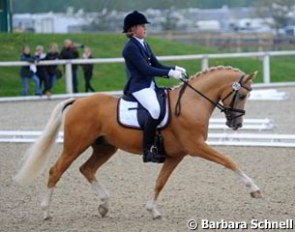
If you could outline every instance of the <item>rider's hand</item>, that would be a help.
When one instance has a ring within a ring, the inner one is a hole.
[[[168,74],[169,77],[172,77],[179,80],[179,79],[183,78],[183,75],[181,71],[170,69],[169,73]]]
[[[185,77],[187,74],[186,69],[182,67],[178,66],[175,66],[175,70],[180,71]]]

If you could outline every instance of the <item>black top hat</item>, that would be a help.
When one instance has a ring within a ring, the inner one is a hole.
[[[128,14],[124,19],[123,33],[129,32],[128,31],[128,29],[134,26],[143,24],[147,24],[151,23],[148,21],[147,20],[145,16],[137,11],[133,11],[133,12]]]

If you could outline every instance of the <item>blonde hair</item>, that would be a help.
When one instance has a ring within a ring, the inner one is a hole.
[[[86,46],[85,45],[84,52],[87,53],[92,53],[92,51],[90,47]]]
[[[37,47],[36,45],[36,50],[40,50],[44,51],[44,47],[42,45],[38,45]]]
[[[59,52],[59,48],[57,43],[51,43],[51,45],[49,51],[52,52]]]
[[[134,36],[134,26],[130,28],[129,28],[127,32],[125,33],[126,37],[131,38]]]

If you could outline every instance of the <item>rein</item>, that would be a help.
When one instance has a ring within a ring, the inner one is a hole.
[[[175,108],[175,116],[177,117],[180,115],[181,111],[181,106],[180,102],[184,92],[185,92],[186,87],[190,88],[201,96],[207,100],[220,110],[220,111],[225,113],[227,119],[230,120],[243,116],[246,112],[245,110],[239,109],[234,108],[235,104],[236,103],[239,90],[243,87],[249,91],[253,90],[242,84],[243,78],[244,80],[245,75],[242,75],[239,81],[240,82],[234,82],[232,86],[234,88],[233,89],[230,93],[226,95],[226,97],[222,99],[223,101],[233,94],[234,94],[234,96],[230,104],[230,107],[226,107],[219,103],[220,102],[215,102],[198,90],[191,85],[190,85],[188,81],[184,79],[180,79],[184,84],[181,90],[180,91],[178,99]],[[239,113],[238,115],[234,116],[231,115],[231,113]]]

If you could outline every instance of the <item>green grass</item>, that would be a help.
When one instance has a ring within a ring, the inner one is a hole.
[[[0,34],[0,61],[18,61],[23,47],[28,44],[31,48],[32,54],[37,45],[43,45],[46,52],[52,42],[58,43],[61,49],[64,39],[69,38],[78,43],[84,44],[91,47],[95,58],[108,58],[121,57],[121,52],[125,42],[127,40],[123,34],[31,34]],[[92,82],[97,91],[122,90],[126,81],[126,77],[124,64],[96,64]],[[218,53],[218,51],[211,49],[188,44],[170,41],[152,37],[146,38],[152,47],[155,54],[159,56],[164,55],[206,54],[211,53]],[[0,96],[17,96],[21,94],[22,82],[19,73],[19,67],[0,67]],[[271,59],[271,77],[272,81],[294,81],[295,66],[294,65],[294,57],[277,57]],[[255,58],[240,58],[238,59],[215,59],[209,61],[210,66],[217,65],[228,65],[239,68],[248,74],[258,69],[259,73],[256,82],[262,82],[262,60]],[[191,75],[199,71],[201,67],[200,59],[193,61],[180,61],[162,62],[168,65],[177,65],[185,67]],[[63,77],[57,83],[53,90],[53,93],[65,93],[65,82]],[[158,78],[159,85],[172,86],[178,83],[174,80],[167,80]],[[80,69],[79,74],[79,88],[80,92],[84,92],[84,82],[82,73]],[[30,87],[30,94],[33,94],[33,83]],[[82,49],[79,54],[82,54]]]

